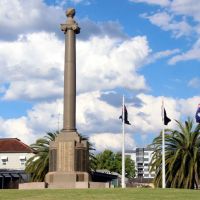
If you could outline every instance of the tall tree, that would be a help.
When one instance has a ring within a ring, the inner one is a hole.
[[[49,170],[49,147],[50,141],[54,141],[56,137],[59,133],[58,131],[54,133],[48,132],[47,135],[42,138],[36,140],[36,143],[30,145],[30,147],[34,150],[35,154],[34,156],[27,160],[26,165],[25,172],[31,174],[31,180],[34,181],[43,181],[45,177],[45,176]]]
[[[44,137],[37,140],[36,139],[36,143],[30,145],[30,147],[34,150],[35,154],[34,156],[27,160],[26,165],[25,172],[31,174],[31,180],[34,181],[44,181],[45,175],[48,173],[49,169],[49,146],[51,141],[55,141],[56,136],[60,133],[57,131],[53,133],[49,132]],[[89,155],[89,169],[93,162],[94,162],[93,153],[90,152]],[[90,142],[89,144],[89,151],[94,150]],[[87,140],[87,137],[85,137],[81,135],[79,135],[81,138],[81,140]]]
[[[104,151],[100,153],[95,156],[95,160],[93,168],[94,170],[101,169],[106,169],[110,171],[111,172],[116,172],[120,174],[121,174],[122,168],[122,157],[120,153],[115,153],[110,150],[104,150]],[[129,178],[133,178],[135,175],[135,166],[134,162],[130,157],[126,157],[125,160],[125,167],[126,177]]]
[[[192,189],[194,188],[198,188],[198,185],[200,177],[200,124],[194,127],[193,121],[189,118],[183,125],[180,121],[176,121],[177,125],[177,129],[165,129],[165,159],[166,167],[165,165],[166,171],[166,186],[172,188],[188,188]],[[155,186],[160,187],[162,182],[162,157],[161,153],[162,149],[162,138],[161,134],[154,139],[152,145],[151,145],[154,149],[153,156],[151,162],[151,171],[156,171],[156,175],[154,181]]]

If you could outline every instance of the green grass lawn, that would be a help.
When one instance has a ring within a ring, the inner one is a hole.
[[[134,189],[81,189],[55,190],[51,189],[37,190],[0,190],[0,200],[174,200],[200,200],[200,191],[196,190],[172,189],[142,189],[138,188],[138,189],[132,188]]]

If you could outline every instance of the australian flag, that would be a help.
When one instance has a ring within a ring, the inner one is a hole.
[[[124,119],[125,117],[124,122],[126,124],[131,125],[129,121],[128,120],[128,114],[125,104],[124,106]],[[120,120],[121,118],[123,122],[123,111],[122,114],[119,118]]]
[[[198,108],[196,112],[195,119],[196,117],[196,122],[199,123],[200,123],[200,105],[199,103]]]
[[[171,120],[171,119],[167,117],[166,111],[164,107],[164,125],[168,125],[168,124]]]

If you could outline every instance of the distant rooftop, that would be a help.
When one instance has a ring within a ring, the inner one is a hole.
[[[33,151],[29,146],[25,144],[20,140],[16,138],[1,138],[0,141],[0,153],[33,153]]]

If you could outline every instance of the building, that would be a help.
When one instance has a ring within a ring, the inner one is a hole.
[[[119,187],[119,186],[121,182],[121,175],[117,173],[113,172],[108,171],[110,170],[104,169],[106,170],[101,169],[99,170],[93,171],[89,174],[91,175],[91,180],[94,182],[101,182],[108,183],[109,185],[109,187]]]
[[[18,188],[18,184],[22,182],[26,182],[28,179],[28,175],[24,172],[25,168],[25,164],[28,159],[34,155],[32,149],[17,138],[2,138],[4,139],[0,139],[0,189],[17,188]]]
[[[155,174],[154,172],[152,173],[150,173],[149,169],[149,165],[152,157],[153,149],[147,148],[137,148],[134,150],[129,150],[125,151],[125,155],[130,157],[135,163],[136,174],[136,178],[141,179],[150,179],[154,178]]]

